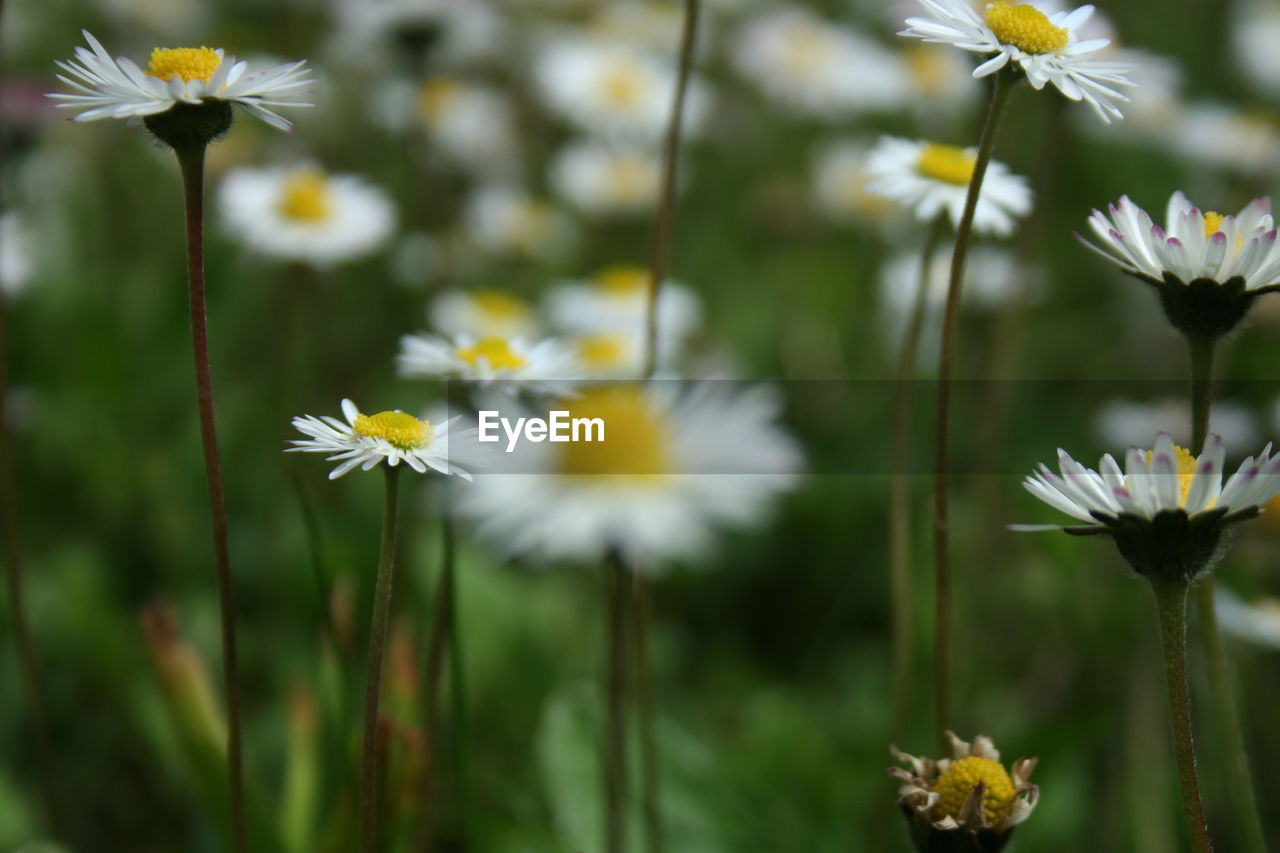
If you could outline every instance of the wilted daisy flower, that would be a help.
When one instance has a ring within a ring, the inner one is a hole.
[[[1280,251],[1269,198],[1256,199],[1234,216],[1199,210],[1178,190],[1169,201],[1165,228],[1154,223],[1149,215],[1125,196],[1108,208],[1108,216],[1095,209],[1088,221],[1100,244],[1096,245],[1076,234],[1078,241],[1158,290],[1166,314],[1175,327],[1190,337],[1217,337],[1233,329],[1259,295],[1280,289]]]
[[[974,70],[973,76],[980,77],[992,74],[1011,62],[1024,73],[1033,88],[1040,90],[1049,82],[1067,98],[1088,103],[1105,123],[1123,116],[1116,104],[1129,99],[1112,87],[1132,85],[1125,76],[1131,67],[1126,63],[1100,59],[1090,56],[1108,45],[1111,40],[1100,38],[1079,40],[1077,32],[1093,14],[1094,6],[1088,5],[1049,16],[1031,4],[1013,4],[999,0],[986,4],[982,16],[966,0],[920,0],[932,17],[909,17],[902,35],[953,46],[989,57]]]
[[[976,150],[885,136],[868,156],[866,169],[871,181],[866,188],[914,210],[917,219],[926,223],[946,211],[954,226],[960,222],[976,161]],[[980,193],[973,223],[974,229],[1006,237],[1012,232],[1016,218],[1027,215],[1031,209],[1031,192],[1024,178],[1010,173],[1006,164],[993,160],[989,165]]]
[[[584,214],[598,216],[638,214],[651,210],[657,201],[660,186],[661,164],[655,153],[640,148],[611,146],[590,142],[577,142],[564,146],[549,165],[550,182],[557,192]]]
[[[298,100],[311,84],[304,60],[246,75],[247,64],[225,56],[221,48],[154,48],[145,70],[126,57],[113,59],[88,31],[81,31],[92,50],[76,47],[76,60],[56,63],[72,76],[59,75],[59,79],[76,90],[77,94],[50,94],[65,107],[81,110],[73,120],[88,121],[105,118],[142,118],[168,112],[178,104],[195,105],[208,102],[236,103],[273,126],[289,131],[292,124],[267,107],[311,105]]]
[[[827,120],[838,120],[851,111],[882,108],[899,105],[907,92],[907,75],[898,56],[873,40],[849,28],[829,23],[806,8],[791,6],[766,11],[745,24],[733,43],[731,57],[736,69],[784,108]]]
[[[1267,175],[1274,171],[1280,155],[1280,133],[1275,115],[1265,110],[1246,110],[1224,102],[1201,101],[1181,106],[1163,140],[1172,152],[1194,164],[1235,173],[1255,175]]]
[[[455,474],[469,481],[471,474],[451,463],[449,452],[449,428],[458,418],[433,425],[401,411],[386,411],[371,415],[362,414],[351,400],[345,398],[340,404],[346,423],[327,415],[319,418],[310,415],[294,418],[291,425],[309,438],[302,440],[292,440],[285,452],[314,452],[331,454],[325,460],[341,462],[329,475],[329,479],[336,479],[358,466],[367,471],[384,461],[393,467],[403,461],[420,474],[430,469],[446,475]]]
[[[395,214],[387,194],[354,175],[327,173],[311,165],[297,167],[241,168],[230,171],[221,183],[218,206],[227,229],[250,248],[266,256],[324,267],[373,252],[385,243],[393,231]]]
[[[1199,459],[1175,445],[1169,433],[1160,433],[1151,452],[1132,447],[1126,453],[1124,470],[1109,454],[1103,456],[1097,471],[1087,468],[1059,449],[1059,474],[1042,463],[1024,482],[1026,489],[1039,499],[1082,522],[1076,525],[1013,525],[1010,529],[1026,531],[1061,530],[1078,535],[1109,534],[1135,570],[1144,575],[1190,578],[1208,569],[1216,556],[1221,536],[1226,527],[1257,516],[1263,504],[1280,492],[1280,456],[1272,457],[1269,443],[1257,457],[1248,457],[1224,485],[1222,480],[1226,450],[1221,437],[1211,434]]]
[[[1029,780],[1038,762],[1036,758],[1021,758],[1007,771],[991,739],[980,734],[971,745],[947,731],[953,750],[953,758],[936,760],[911,756],[891,746],[893,757],[909,766],[889,768],[888,774],[902,782],[898,802],[910,825],[913,839],[920,850],[961,849],[954,845],[940,845],[935,838],[939,833],[968,835],[970,843],[962,849],[989,853],[1004,849],[1014,828],[1028,818],[1038,803],[1039,791]]]
[[[0,212],[0,296],[13,297],[25,290],[30,281],[32,272],[32,243],[29,230],[20,214],[14,211]]]
[[[590,281],[571,281],[560,284],[549,291],[546,297],[547,314],[555,327],[564,331],[583,334],[614,331],[643,335],[646,328],[650,271],[641,266],[616,265],[601,270]],[[660,334],[674,341],[683,340],[699,324],[701,312],[697,299],[687,288],[673,281],[665,281],[659,291],[656,320]]]
[[[494,185],[477,189],[466,202],[464,218],[468,233],[475,243],[486,250],[521,254],[544,259],[554,258],[560,255],[572,244],[574,237],[573,225],[566,216],[543,201],[536,199],[513,187]]]
[[[496,336],[474,337],[470,335],[459,335],[451,339],[425,333],[402,336],[396,361],[399,375],[409,378],[433,378],[461,380],[511,393],[520,392],[559,394],[568,393],[579,373],[573,352],[556,339],[550,338],[531,344],[521,339]]]
[[[815,151],[812,169],[812,192],[819,206],[826,215],[835,221],[853,221],[879,226],[892,219],[898,207],[881,195],[869,190],[868,185],[874,179],[867,173],[867,159],[871,145],[857,139],[837,139],[824,144]]]
[[[463,510],[478,521],[478,533],[499,543],[509,552],[540,560],[594,562],[612,551],[637,570],[650,571],[662,560],[699,556],[711,543],[714,529],[721,524],[745,525],[760,521],[774,497],[794,483],[803,461],[793,441],[776,425],[777,403],[766,387],[743,389],[716,382],[679,387],[673,382],[616,385],[585,390],[578,397],[556,403],[553,409],[567,411],[569,418],[601,419],[604,440],[555,443],[520,442],[506,458],[507,470],[477,477],[474,490],[463,496]]]
[[[660,137],[668,124],[677,78],[675,66],[671,61],[627,44],[600,39],[561,37],[548,42],[535,58],[532,71],[539,94],[548,107],[583,131],[612,139],[654,140]],[[686,135],[697,134],[706,106],[706,92],[697,80],[691,80],[686,98],[683,128]]]
[[[537,320],[532,307],[521,298],[505,290],[482,288],[468,291],[452,290],[441,292],[432,300],[429,315],[432,327],[447,337],[469,335],[474,337],[529,338],[537,331]]]
[[[1219,623],[1224,631],[1240,639],[1280,650],[1280,598],[1266,598],[1247,602],[1219,584],[1215,586],[1215,604]]]

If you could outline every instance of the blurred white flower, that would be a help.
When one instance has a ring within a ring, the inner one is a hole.
[[[1155,433],[1166,432],[1172,435],[1179,444],[1190,444],[1191,430],[1189,406],[1184,396],[1148,402],[1119,399],[1109,401],[1100,408],[1094,419],[1094,429],[1101,442],[1108,446],[1138,446]],[[1261,438],[1255,416],[1245,405],[1229,400],[1215,401],[1210,416],[1209,431],[1222,436],[1228,446],[1250,446],[1256,444]]]
[[[604,441],[554,444],[523,442],[504,461],[505,471],[480,475],[462,499],[463,511],[476,520],[479,536],[493,540],[510,553],[545,561],[596,562],[612,551],[637,571],[653,571],[661,561],[698,557],[709,548],[718,525],[760,525],[774,497],[794,484],[803,464],[796,443],[777,426],[778,403],[768,387],[743,388],[712,382],[690,385],[662,382],[594,388],[555,405],[574,418],[601,418],[605,424]]]
[[[513,175],[519,171],[517,132],[514,111],[507,95],[492,87],[455,77],[435,76],[417,84],[400,80],[385,87],[378,107],[380,119],[388,126],[397,129],[422,128],[431,143],[428,154],[439,154],[447,161],[475,174],[492,177]]]
[[[538,324],[534,310],[525,300],[505,290],[483,288],[472,290],[450,290],[439,293],[431,302],[429,317],[434,330],[448,337],[467,335],[479,338],[489,337],[530,339],[536,332]]]
[[[1202,101],[1185,106],[1176,118],[1166,140],[1170,150],[1196,165],[1253,175],[1265,175],[1275,171],[1280,153],[1280,127],[1275,116],[1265,112],[1248,112],[1226,103]]]
[[[1164,145],[1176,131],[1174,127],[1183,111],[1182,90],[1183,76],[1181,65],[1174,59],[1133,48],[1107,50],[1107,55],[1132,66],[1129,76],[1134,85],[1131,100],[1126,107],[1126,118],[1124,122],[1104,126],[1091,120],[1079,122],[1081,129],[1093,136],[1108,140],[1130,140]]]
[[[430,469],[446,475],[455,474],[469,480],[472,475],[450,462],[449,429],[456,419],[434,425],[398,410],[362,415],[351,400],[345,398],[340,404],[347,423],[329,416],[317,417],[309,415],[293,418],[292,425],[309,438],[291,441],[285,452],[316,452],[330,454],[325,460],[341,462],[329,475],[329,479],[336,479],[358,466],[367,471],[383,462],[392,467],[403,461],[420,474]]]
[[[17,211],[7,211],[0,214],[0,297],[14,297],[25,291],[31,280],[33,265],[33,247],[31,234],[22,216]]]
[[[480,247],[490,251],[521,254],[544,259],[554,258],[564,253],[573,243],[575,235],[572,223],[565,215],[543,201],[535,199],[515,187],[495,184],[476,189],[465,203],[464,220],[469,236]]]
[[[545,297],[546,311],[552,325],[565,332],[591,335],[607,331],[643,336],[646,329],[650,272],[642,266],[617,265],[603,269],[588,281],[565,281],[552,288]],[[659,292],[656,320],[660,338],[660,349],[664,340],[675,346],[696,329],[701,317],[700,305],[694,294],[681,284],[669,280],[664,282]]]
[[[1232,50],[1226,51],[1234,61],[1237,69],[1260,94],[1273,98],[1280,98],[1280,51],[1275,50],[1280,41],[1280,5],[1273,0],[1240,0],[1230,5]]]
[[[574,142],[563,147],[549,165],[550,182],[558,193],[586,215],[603,217],[644,213],[652,209],[658,198],[661,174],[661,161],[655,153],[635,147],[620,147],[591,142]]]
[[[366,67],[394,53],[389,48],[398,48],[416,60],[419,66],[427,57],[434,63],[460,63],[473,61],[498,54],[504,46],[506,31],[504,16],[486,0],[340,0],[334,7],[335,25],[330,47],[341,61],[351,67]]]
[[[1239,639],[1280,650],[1280,598],[1268,598],[1247,602],[1243,600],[1221,584],[1216,584],[1214,597],[1217,616],[1223,631]]]
[[[885,136],[867,156],[867,173],[873,179],[868,188],[913,210],[919,222],[929,222],[945,211],[954,226],[960,222],[976,161],[976,151],[933,143]],[[1012,174],[1002,162],[991,160],[981,189],[973,222],[974,231],[1006,236],[1012,233],[1016,218],[1025,216],[1031,211],[1032,195],[1025,178]]]
[[[955,110],[975,103],[982,92],[982,85],[970,75],[971,65],[962,54],[942,46],[925,43],[911,43],[901,51],[900,59],[910,91],[907,104],[924,118],[932,117],[939,109]]]
[[[227,230],[251,249],[269,257],[323,267],[368,254],[384,245],[394,230],[395,212],[386,194],[355,175],[326,173],[312,165],[295,167],[241,168],[228,172],[219,189],[219,208]]]
[[[851,221],[878,226],[902,217],[897,215],[902,208],[880,194],[867,190],[872,178],[867,171],[867,157],[871,148],[870,144],[858,139],[841,138],[825,143],[815,150],[812,162],[812,192],[818,205],[830,219],[841,222]]]
[[[661,137],[669,121],[677,77],[675,66],[671,60],[623,43],[585,37],[561,36],[548,41],[535,56],[532,71],[538,94],[550,109],[582,131],[613,140],[653,141]],[[686,96],[683,131],[687,137],[698,132],[706,111],[707,93],[699,80],[692,79]]]
[[[519,338],[506,338],[493,335],[482,337],[461,334],[450,339],[424,332],[402,337],[396,359],[398,375],[408,378],[433,378],[464,381],[508,393],[561,394],[570,393],[579,372],[574,352],[554,337],[531,344]]]
[[[829,121],[840,121],[853,111],[899,106],[908,93],[908,75],[901,59],[892,51],[850,28],[833,25],[804,7],[788,6],[769,10],[746,22],[735,36],[731,49],[731,59],[736,69],[774,100],[781,108]]]
[[[206,30],[210,8],[197,0],[100,0],[99,6],[125,26],[137,30],[156,33],[168,38],[188,38]]]

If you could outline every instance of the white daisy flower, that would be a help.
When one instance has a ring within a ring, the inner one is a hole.
[[[613,550],[638,571],[651,571],[663,560],[697,557],[711,546],[714,530],[722,524],[759,525],[774,497],[794,484],[803,462],[795,443],[776,424],[778,405],[766,388],[737,389],[715,382],[678,387],[673,383],[632,383],[589,389],[576,398],[555,404],[572,418],[600,418],[605,425],[602,442],[521,443],[504,459],[505,471],[477,476],[475,491],[463,496],[463,510],[477,520],[479,534],[500,543],[508,552],[550,562],[595,562]]]
[[[521,339],[496,336],[476,337],[463,334],[450,339],[426,333],[402,336],[396,362],[399,376],[410,378],[434,378],[459,380],[509,393],[524,391],[531,393],[570,394],[579,373],[574,353],[557,339],[548,338],[532,344]]]
[[[914,210],[917,220],[930,222],[945,210],[954,226],[959,225],[976,162],[976,150],[885,136],[868,156],[866,170],[872,180],[867,187],[868,191],[882,195]],[[1025,178],[1010,173],[1006,164],[991,160],[979,196],[973,226],[977,231],[1006,236],[1012,233],[1016,219],[1030,213],[1032,195]]]
[[[869,225],[882,226],[902,217],[893,215],[901,212],[900,208],[880,194],[870,191],[868,186],[874,179],[867,173],[867,159],[871,146],[862,140],[843,138],[825,143],[815,150],[812,163],[811,191],[817,204],[828,218],[836,222],[855,222]]]
[[[384,461],[392,468],[403,461],[420,474],[429,470],[470,480],[471,474],[451,463],[449,452],[449,430],[457,417],[435,425],[398,410],[362,415],[351,400],[345,398],[340,404],[347,423],[328,416],[318,418],[310,415],[294,418],[291,425],[309,438],[288,442],[293,445],[284,452],[314,452],[331,454],[325,460],[341,462],[329,475],[329,479],[336,479],[358,466],[366,472]],[[466,438],[465,432],[455,437]]]
[[[1280,649],[1280,598],[1267,598],[1246,602],[1220,584],[1215,587],[1215,606],[1219,623],[1223,631],[1239,639],[1274,649]]]
[[[1241,174],[1265,176],[1272,174],[1280,157],[1280,133],[1277,129],[1275,116],[1266,111],[1241,109],[1228,103],[1209,101],[1199,101],[1188,104],[1180,104],[1167,133],[1160,138],[1171,151],[1195,165]]]
[[[961,54],[937,45],[922,43],[911,43],[901,52],[900,61],[905,71],[905,80],[909,87],[908,103],[923,118],[933,118],[940,108],[952,111],[960,109],[976,102],[981,94],[981,86],[969,73],[969,64]]]
[[[551,289],[545,297],[546,310],[553,326],[568,333],[590,334],[605,331],[617,331],[643,335],[646,328],[650,271],[637,265],[614,265],[600,271],[589,281],[567,281]],[[681,284],[669,280],[664,282],[659,292],[656,321],[660,334],[674,341],[681,341],[695,329],[701,320],[701,308],[695,295]]]
[[[641,214],[650,211],[658,200],[661,177],[661,163],[655,153],[637,148],[608,146],[592,142],[574,142],[562,148],[549,165],[550,182],[558,193],[584,214],[601,217]]]
[[[90,33],[81,31],[92,50],[76,47],[76,59],[56,63],[71,76],[58,75],[59,79],[76,90],[76,94],[55,93],[48,96],[62,102],[57,106],[81,110],[73,119],[80,122],[108,118],[141,118],[167,112],[180,103],[195,105],[209,100],[239,104],[257,117],[278,128],[291,130],[291,123],[268,108],[312,106],[298,100],[312,84],[305,60],[246,75],[247,64],[225,56],[221,48],[155,48],[145,70],[126,57],[113,59]]]
[[[599,380],[615,380],[636,379],[642,376],[645,368],[645,338],[643,334],[623,332],[616,330],[604,330],[593,333],[581,333],[569,336],[565,341],[573,349],[580,374],[584,379]],[[657,367],[660,376],[664,373],[678,352],[678,345],[671,337],[663,334],[660,327],[659,331]]]
[[[395,213],[387,194],[354,175],[326,173],[310,164],[296,167],[238,168],[227,174],[220,187],[218,200],[221,217],[228,231],[252,249],[268,257],[325,267],[373,252],[385,244],[394,230]]]
[[[450,290],[439,293],[431,302],[429,317],[433,329],[448,337],[467,335],[478,338],[495,336],[502,338],[529,338],[537,332],[538,324],[534,310],[525,300],[505,290],[482,288],[468,291]]]
[[[989,57],[973,71],[974,78],[992,74],[1013,61],[1037,91],[1052,83],[1067,99],[1087,102],[1104,122],[1123,117],[1116,103],[1129,99],[1112,87],[1132,85],[1126,76],[1131,67],[1126,63],[1100,59],[1090,55],[1108,46],[1109,38],[1078,39],[1078,31],[1094,13],[1094,6],[1088,5],[1049,16],[1031,4],[1013,4],[999,0],[987,3],[981,16],[967,0],[919,0],[932,17],[909,17],[902,35],[950,45]]]
[[[1187,110],[1182,97],[1183,71],[1180,61],[1134,48],[1108,49],[1108,57],[1131,64],[1130,78],[1133,84],[1133,96],[1125,110],[1125,122],[1105,126],[1091,120],[1085,121],[1082,113],[1080,127],[1084,132],[1101,139],[1168,145],[1176,150],[1188,134],[1204,138],[1208,135],[1195,127],[1181,128]],[[1218,139],[1218,151],[1233,151],[1235,140]]]
[[[575,236],[572,223],[565,215],[545,202],[511,186],[493,185],[477,189],[467,200],[463,215],[469,236],[481,248],[495,252],[519,254],[542,259],[553,259],[563,254],[573,243]]]
[[[532,74],[539,94],[549,108],[584,132],[613,140],[628,139],[651,141],[660,138],[668,123],[677,79],[676,68],[672,61],[624,43],[588,38],[561,37],[550,41],[534,59]],[[690,81],[686,96],[683,129],[686,136],[697,135],[707,106],[707,93],[697,79]]]
[[[433,76],[420,83],[400,80],[385,85],[376,104],[376,117],[385,125],[395,130],[418,129],[424,132],[429,142],[427,153],[474,174],[493,177],[515,175],[520,169],[515,112],[508,96],[495,88],[454,76]]]
[[[833,122],[853,111],[888,108],[899,105],[907,94],[907,74],[899,56],[868,37],[849,28],[832,24],[805,8],[792,6],[765,11],[742,26],[732,46],[731,58],[736,69],[784,109]]]

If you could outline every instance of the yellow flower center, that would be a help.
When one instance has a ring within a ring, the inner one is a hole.
[[[506,339],[495,336],[488,336],[480,339],[471,346],[456,349],[456,355],[474,368],[483,357],[492,369],[516,369],[526,364],[526,359],[512,351],[509,343]]]
[[[186,82],[196,79],[208,83],[223,61],[214,49],[207,47],[193,48],[154,48],[146,71],[148,75],[167,81],[177,77]]]
[[[607,169],[607,180],[614,197],[626,201],[638,201],[647,197],[655,188],[654,176],[647,160],[642,157],[626,155],[613,157]]]
[[[632,265],[617,265],[606,268],[596,275],[595,280],[596,287],[606,294],[618,297],[629,297],[646,290],[649,283],[649,271],[643,267]]]
[[[492,289],[475,290],[471,295],[471,299],[476,308],[491,319],[502,321],[511,321],[523,319],[530,313],[527,306],[522,300],[503,291]]]
[[[985,786],[982,803],[985,818],[988,826],[998,826],[1008,814],[1016,795],[1016,788],[1010,776],[1000,764],[993,760],[976,756],[968,756],[951,762],[946,772],[940,775],[934,783],[931,789],[940,796],[933,808],[933,820],[940,820],[948,816],[956,817],[971,792],[980,782]]]
[[[604,71],[600,81],[601,89],[606,103],[614,107],[625,109],[635,106],[640,99],[644,86],[644,75],[642,69],[631,61],[619,61]]]
[[[1210,238],[1220,231],[1222,224],[1226,217],[1222,214],[1212,211],[1207,211],[1203,215],[1205,234],[1206,239]],[[1233,253],[1238,254],[1243,245],[1245,237],[1244,233],[1237,233],[1235,244],[1233,248]]]
[[[1053,26],[1043,12],[1030,5],[1014,5],[1002,1],[990,4],[985,15],[985,22],[1002,44],[1011,45],[1029,54],[1043,54],[1056,52],[1066,47],[1070,41],[1067,29]]]
[[[1175,469],[1179,482],[1179,505],[1184,507],[1196,472],[1196,457],[1188,450],[1180,446],[1175,445],[1174,452],[1174,459]],[[1151,456],[1151,451],[1145,451],[1148,463]]]
[[[418,104],[421,116],[430,124],[439,121],[448,104],[460,93],[461,87],[456,81],[445,78],[435,78],[424,83],[419,91]]]
[[[631,386],[587,390],[579,397],[564,403],[572,418],[600,418],[604,423],[604,440],[593,442],[577,441],[563,444],[558,469],[561,474],[613,478],[641,479],[650,482],[668,472],[668,450],[664,424],[642,391]]]
[[[916,168],[921,175],[956,185],[966,186],[971,182],[977,157],[961,148],[929,143],[923,148]]]
[[[600,368],[611,368],[619,366],[623,361],[626,351],[625,342],[620,336],[603,334],[581,337],[576,344],[577,357],[581,363],[589,367]]]
[[[383,439],[400,450],[412,450],[427,445],[434,438],[434,431],[429,422],[418,419],[406,413],[391,411],[386,411],[373,415],[358,414],[353,425],[354,433],[359,436]]]
[[[323,173],[313,169],[304,169],[293,173],[284,180],[279,206],[280,212],[288,219],[302,222],[313,223],[323,221],[329,217],[331,208],[328,183]]]

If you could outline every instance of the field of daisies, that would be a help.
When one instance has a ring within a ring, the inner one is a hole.
[[[0,20],[0,849],[37,853],[616,853],[1121,851],[1266,853],[1280,836],[1280,558],[1280,383],[1280,248],[1270,200],[1280,165],[1280,1],[1068,5],[1060,0],[332,0],[8,0]],[[575,425],[557,441],[552,412]]]

